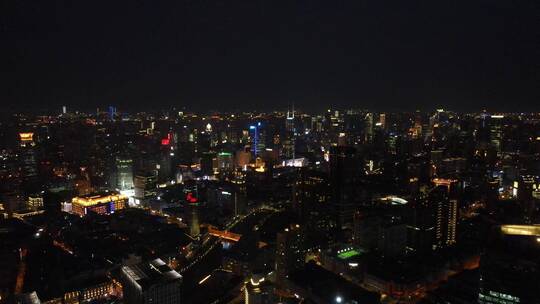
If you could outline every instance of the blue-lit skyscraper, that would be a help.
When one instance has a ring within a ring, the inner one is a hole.
[[[261,122],[257,122],[256,124],[252,125],[249,127],[249,131],[251,142],[251,151],[254,156],[255,157],[259,156],[262,150],[264,150],[266,146],[265,143],[265,138]]]

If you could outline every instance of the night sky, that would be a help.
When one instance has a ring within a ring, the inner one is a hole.
[[[457,110],[497,109],[506,110],[540,110],[540,5],[537,0],[443,1],[389,1],[251,0],[105,1],[1,0],[1,85],[0,98],[5,110],[55,108],[65,104],[72,109],[93,109],[98,106],[115,105],[122,111],[174,106],[197,110],[282,109],[293,102],[299,107],[310,110],[322,109],[331,106],[396,110],[446,108]]]

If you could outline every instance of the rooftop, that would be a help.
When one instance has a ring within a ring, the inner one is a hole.
[[[143,289],[145,289],[153,285],[163,282],[168,282],[176,280],[183,278],[179,273],[173,270],[168,266],[162,260],[158,258],[153,260],[149,262],[143,262],[135,265],[125,266],[122,267],[122,271],[126,276],[132,280],[137,284]]]
[[[127,196],[120,194],[116,192],[110,192],[106,193],[101,193],[86,195],[87,196],[74,197],[71,202],[84,206],[91,206],[99,204],[117,201],[123,200],[127,200],[128,198]]]

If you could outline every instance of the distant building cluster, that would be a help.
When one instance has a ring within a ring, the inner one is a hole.
[[[201,114],[179,109],[131,113],[112,106],[92,113],[74,112],[65,107],[56,115],[20,114],[2,118],[0,130],[0,303],[253,303],[257,304],[344,303],[476,303],[483,304],[540,303],[540,251],[540,113],[460,113],[441,109],[427,112],[378,112],[356,109],[330,109],[318,114],[292,108],[271,112],[234,112]]]

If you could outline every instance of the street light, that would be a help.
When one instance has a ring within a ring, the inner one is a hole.
[[[343,300],[341,296],[336,296],[335,300],[337,304],[338,303],[342,303]]]

